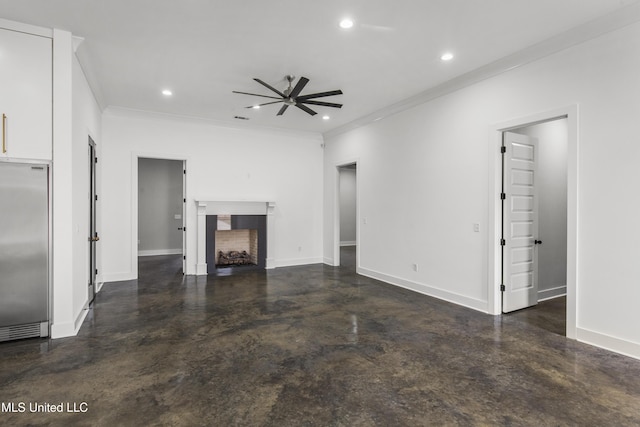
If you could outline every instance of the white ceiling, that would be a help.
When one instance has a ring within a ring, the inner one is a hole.
[[[240,125],[235,115],[250,117],[242,125],[256,125],[325,133],[440,85],[452,79],[629,5],[638,0],[259,0],[54,0],[0,0],[0,18],[52,28],[66,29],[85,40],[76,53],[103,109],[111,106],[212,119]],[[262,100],[251,96],[232,94],[232,90],[271,95],[268,90],[252,80],[255,76],[284,91],[286,74],[308,77],[310,81],[302,94],[341,89],[345,94],[321,100],[345,104],[343,108],[313,107],[319,114],[313,117],[296,108],[289,108],[283,116],[277,117],[278,104],[256,110],[243,108]],[[338,27],[338,21],[346,15],[355,20],[355,26],[347,31]],[[446,50],[456,54],[452,61],[444,63],[439,58]],[[174,94],[170,99],[161,94],[163,88],[170,88]],[[323,114],[331,115],[331,120],[322,121]]]

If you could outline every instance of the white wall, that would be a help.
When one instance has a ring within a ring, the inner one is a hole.
[[[140,158],[138,168],[138,256],[182,253],[182,226],[183,188],[183,161],[171,160]],[[180,218],[176,219],[177,214]]]
[[[527,135],[538,139],[538,154],[537,187],[538,191],[539,229],[538,238],[544,243],[537,247],[538,259],[538,299],[544,299],[566,294],[567,251],[567,119],[562,119],[514,130],[515,133]]]
[[[578,179],[577,338],[640,358],[640,312],[637,308],[640,292],[636,277],[637,242],[640,238],[640,200],[633,196],[633,183],[640,182],[640,146],[635,131],[640,109],[640,97],[631,95],[640,90],[640,24],[636,23],[454,92],[365,126],[327,139],[325,154],[325,217],[324,227],[325,259],[332,260],[335,174],[332,170],[345,159],[357,158],[360,195],[360,272],[483,311],[488,311],[487,258],[488,241],[496,236],[487,236],[489,172],[488,134],[493,125],[574,104],[579,106],[578,133]],[[415,256],[389,259],[387,253],[400,249]],[[480,223],[480,233],[473,232],[472,223]],[[412,271],[412,262],[419,265],[418,271]]]
[[[356,213],[356,199],[357,195],[356,190],[356,185],[357,173],[355,168],[349,167],[343,167],[339,169],[340,189],[340,193],[339,197],[340,203],[340,245],[356,245],[356,228],[357,222]]]
[[[86,313],[84,309],[88,298],[89,264],[88,231],[89,211],[88,179],[89,175],[88,150],[88,135],[93,136],[99,151],[101,127],[101,113],[73,51],[72,35],[66,31],[54,30],[54,143],[52,196],[53,204],[53,282],[52,286],[53,314],[51,333],[53,338],[75,335]]]
[[[186,159],[187,201],[187,274],[195,274],[196,256],[196,200],[230,200],[275,201],[275,235],[268,237],[276,242],[274,258],[277,266],[322,262],[322,139],[320,135],[266,130],[252,130],[218,126],[210,122],[108,109],[103,116],[103,223],[102,244],[105,281],[127,280],[137,277],[137,218],[133,203],[132,189],[137,189],[137,156],[153,158]]]

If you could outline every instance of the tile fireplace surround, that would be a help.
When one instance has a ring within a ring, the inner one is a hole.
[[[267,242],[266,265],[266,269],[275,268],[274,249],[275,236],[274,227],[274,217],[273,213],[276,205],[275,202],[253,201],[201,201],[196,201],[197,209],[197,254],[196,275],[207,275],[206,242],[206,219],[207,215],[266,215],[267,221]]]

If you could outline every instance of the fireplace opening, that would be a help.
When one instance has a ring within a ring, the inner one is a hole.
[[[254,229],[243,229],[239,230],[215,230],[215,263],[216,267],[240,266],[254,266],[258,265],[258,230]]]
[[[264,269],[266,260],[266,238],[266,215],[207,215],[206,225],[207,240],[206,244],[207,270],[208,274],[225,274],[237,268],[243,270]]]

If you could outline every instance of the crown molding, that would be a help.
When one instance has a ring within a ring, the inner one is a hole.
[[[109,115],[114,117],[133,118],[153,120],[171,121],[185,123],[196,123],[236,130],[259,132],[266,132],[276,134],[301,137],[307,139],[312,139],[316,142],[323,142],[322,134],[318,132],[295,130],[283,128],[246,124],[238,124],[216,119],[195,116],[181,115],[129,108],[110,105],[104,111],[104,115]]]

